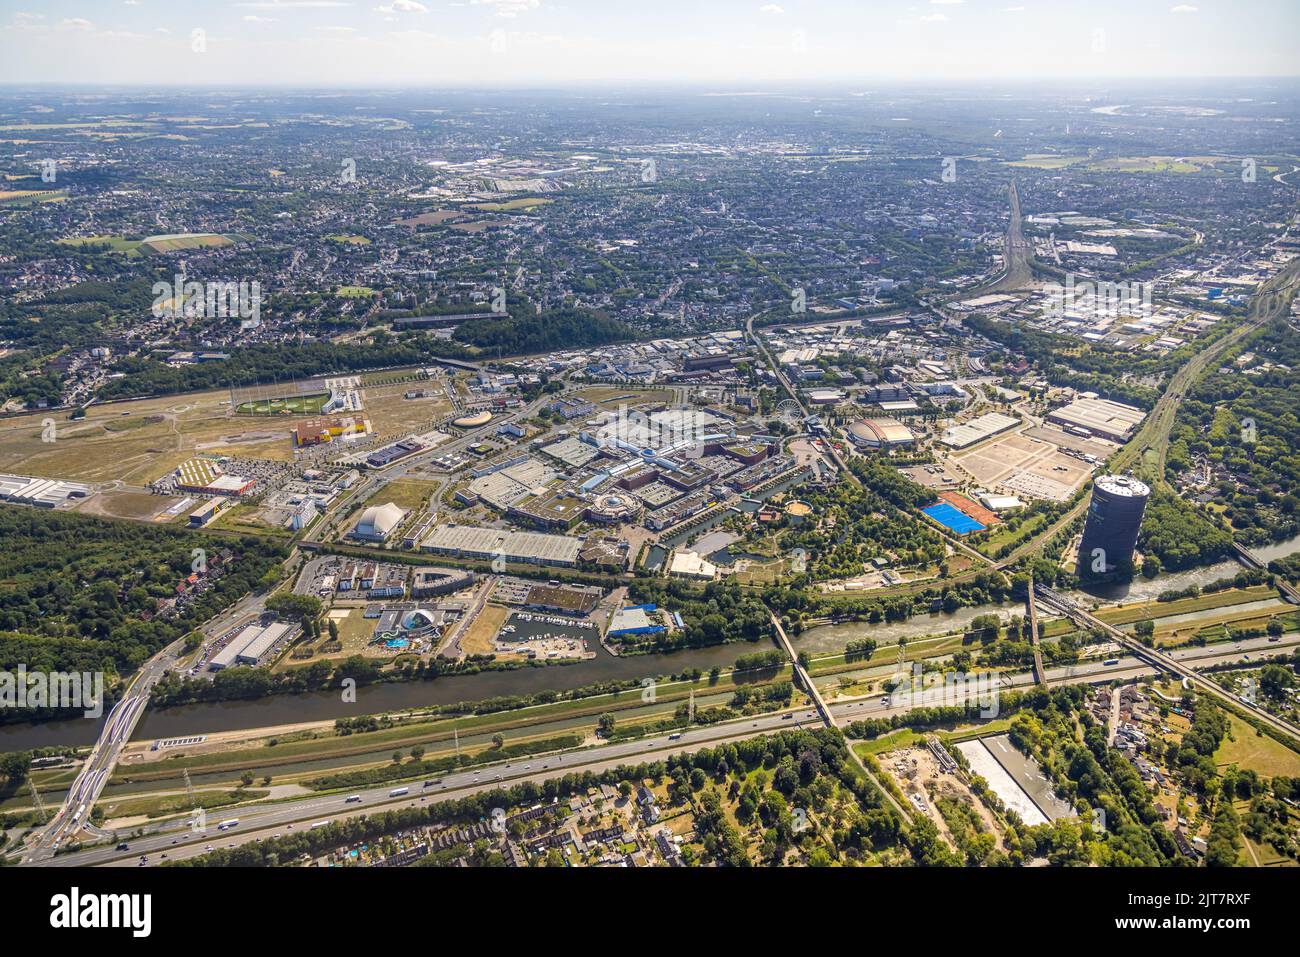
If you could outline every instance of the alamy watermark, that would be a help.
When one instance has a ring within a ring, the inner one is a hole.
[[[620,405],[616,413],[610,416],[594,433],[595,441],[602,447],[612,446],[650,458],[672,454],[698,459],[703,456],[706,443],[709,439],[718,437],[718,433],[702,423],[700,417],[690,411],[668,412],[652,417],[635,410],[629,411],[626,405]]]
[[[1076,281],[1074,273],[1068,273],[1065,284],[1053,283],[1046,286],[1044,292],[1046,302],[1045,311],[1049,317],[1061,318],[1070,310],[1079,309],[1114,318],[1147,318],[1153,310],[1153,288],[1151,283],[1099,281]]]
[[[154,298],[151,308],[154,318],[162,318],[170,314],[177,317],[214,319],[239,317],[241,329],[251,329],[260,325],[260,310],[262,295],[260,282],[207,281],[186,281],[185,275],[177,274],[173,283],[157,282],[152,287]]]
[[[28,671],[25,664],[18,664],[16,671],[0,671],[0,708],[82,710],[84,718],[97,718],[103,715],[104,691],[104,676],[102,672],[56,672]]]
[[[957,672],[925,674],[920,662],[912,662],[911,672],[899,670],[891,679],[890,702],[894,705],[906,704],[909,708],[934,707],[979,707],[979,717],[986,720],[998,717],[1000,710],[1000,679],[996,673],[988,672],[969,673]]]

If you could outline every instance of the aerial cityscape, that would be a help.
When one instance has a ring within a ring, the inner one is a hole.
[[[1064,4],[1056,11],[951,0],[852,12],[841,4],[666,4],[657,22],[579,2],[194,3],[163,12],[140,3],[0,6],[0,599],[0,870],[177,876],[217,868],[1072,868],[1287,869],[1300,863],[1300,88],[1294,74],[1300,12],[1285,3]],[[948,70],[926,71],[964,32],[1004,69],[954,54]],[[877,59],[843,62],[869,16]],[[712,15],[737,25],[711,47]]]

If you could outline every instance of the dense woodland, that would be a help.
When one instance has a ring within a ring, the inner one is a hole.
[[[126,677],[160,648],[183,636],[245,594],[277,580],[284,548],[271,540],[251,536],[226,539],[183,530],[108,521],[76,514],[0,505],[0,666],[0,670],[14,670],[20,662],[33,671],[103,671],[110,689],[116,677]],[[193,595],[178,600],[174,617],[160,613],[160,602],[178,598],[178,588],[195,570],[198,549],[208,569],[205,588],[186,587]],[[20,711],[5,711],[0,721],[24,720],[34,716]],[[230,558],[219,558],[228,549]]]
[[[1169,449],[1168,468],[1171,478],[1186,477],[1200,485],[1207,465],[1211,471],[1208,495],[1246,544],[1263,544],[1300,535],[1300,332],[1285,321],[1271,326],[1234,351],[1233,358],[1196,385],[1182,405]]]

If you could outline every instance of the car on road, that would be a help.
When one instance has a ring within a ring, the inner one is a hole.
[[[121,842],[116,846],[116,850],[121,851],[129,850],[129,844],[126,842]]]

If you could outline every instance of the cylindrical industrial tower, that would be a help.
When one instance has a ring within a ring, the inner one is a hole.
[[[1079,553],[1078,569],[1081,577],[1096,577],[1112,573],[1123,564],[1131,567],[1145,511],[1150,495],[1150,489],[1145,483],[1125,476],[1108,475],[1096,479]]]

